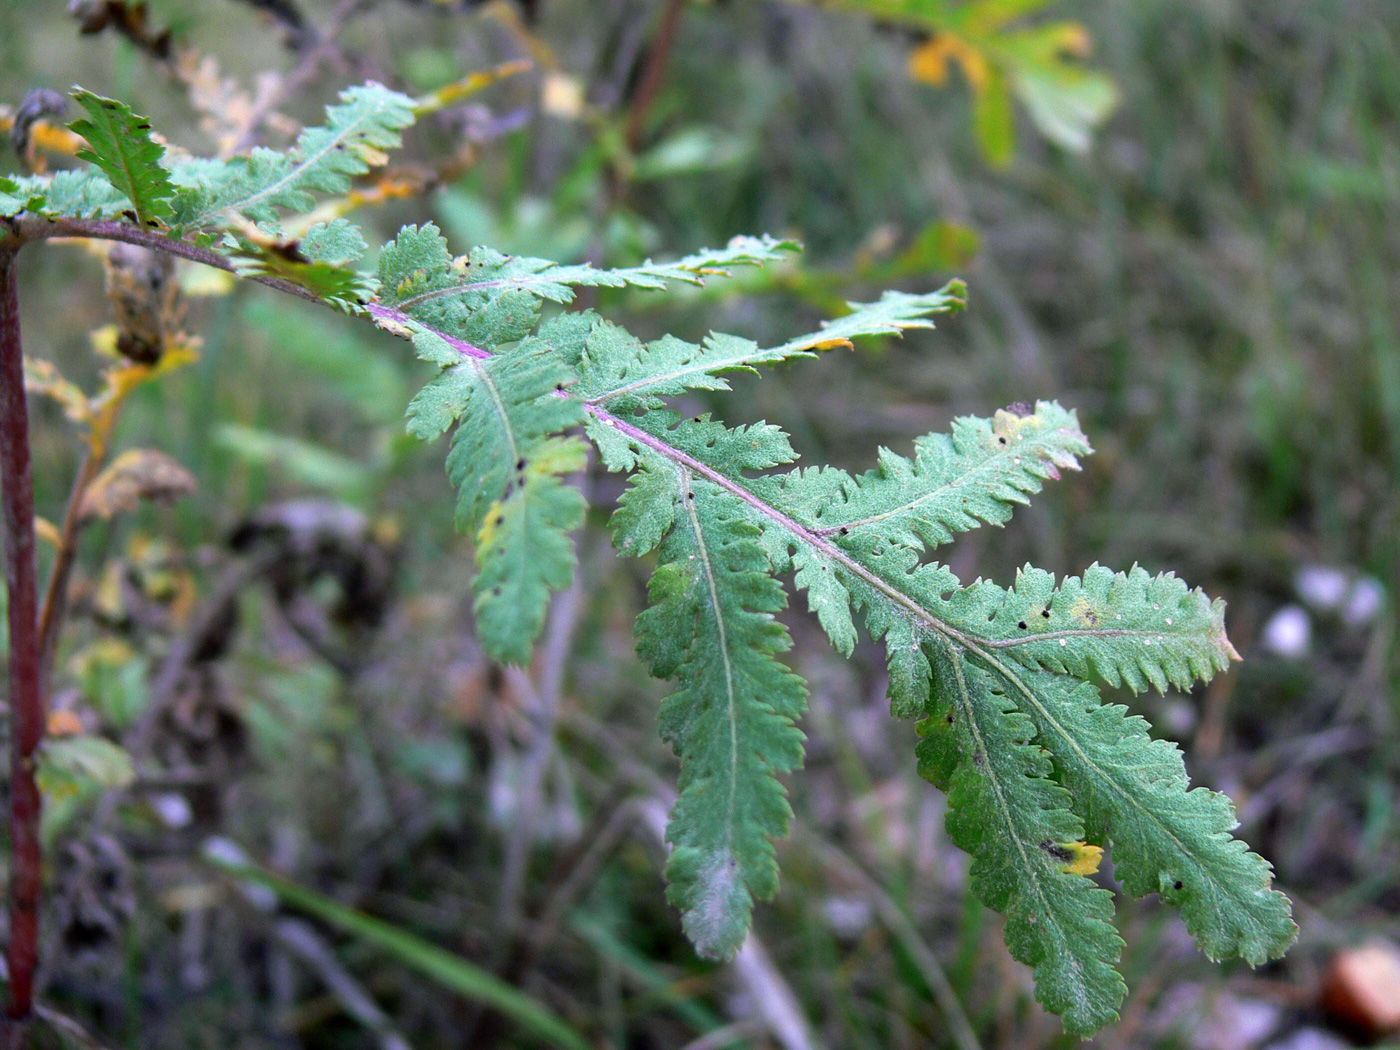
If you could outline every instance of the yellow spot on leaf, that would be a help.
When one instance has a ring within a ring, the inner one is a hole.
[[[1006,409],[998,409],[994,415],[992,422],[993,434],[999,439],[1004,438],[1006,444],[1015,441],[1024,431],[1041,429],[1045,423],[1038,414],[1020,416]]]
[[[1057,844],[1069,855],[1069,859],[1061,864],[1061,870],[1069,874],[1084,875],[1094,874],[1098,869],[1102,859],[1103,851],[1101,847],[1080,841]]]
[[[1081,596],[1074,604],[1071,610],[1071,614],[1077,621],[1090,628],[1096,627],[1100,621],[1100,617],[1098,613],[1087,599]]]

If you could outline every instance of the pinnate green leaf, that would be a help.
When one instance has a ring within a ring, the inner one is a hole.
[[[823,467],[768,473],[797,459],[785,433],[768,423],[729,426],[707,415],[682,417],[666,400],[690,390],[726,390],[726,373],[803,356],[868,335],[898,334],[962,303],[960,283],[923,297],[892,292],[803,337],[770,349],[742,337],[713,334],[696,344],[669,336],[647,343],[589,313],[561,315],[536,329],[540,300],[567,301],[574,285],[662,281],[657,272],[596,271],[477,251],[454,259],[435,227],[406,228],[381,254],[379,299],[367,307],[383,327],[412,339],[419,356],[440,370],[410,408],[410,430],[427,439],[457,426],[448,468],[460,491],[459,522],[478,544],[477,609],[488,651],[504,659],[525,659],[550,591],[566,584],[573,566],[568,531],[582,518],[582,499],[561,480],[584,461],[570,429],[582,421],[606,468],[632,475],[610,524],[620,551],[658,556],[649,608],[638,622],[638,649],[655,674],[678,683],[660,711],[661,732],[681,756],[681,793],[668,827],[670,895],[701,954],[728,958],[745,939],[753,903],[777,889],[774,841],[791,819],[779,777],[801,763],[803,684],[775,658],[790,643],[774,615],[785,603],[774,574],[790,573],[839,651],[852,650],[858,622],[887,648],[892,711],[919,720],[920,773],[950,792],[949,832],[973,856],[972,885],[979,898],[1005,914],[1008,948],[1034,970],[1038,998],[1076,1034],[1089,1034],[1113,1019],[1124,992],[1110,894],[1088,878],[1107,846],[1127,893],[1157,893],[1177,907],[1206,954],[1258,962],[1280,954],[1295,935],[1286,898],[1270,888],[1270,867],[1230,835],[1235,820],[1228,798],[1189,785],[1176,748],[1148,737],[1144,722],[1101,700],[1089,677],[1132,688],[1185,686],[1222,670],[1235,655],[1224,633],[1222,606],[1170,576],[1100,568],[1061,580],[1027,566],[1009,591],[984,580],[966,586],[925,552],[980,524],[997,524],[1091,450],[1073,414],[1048,401],[955,421],[951,433],[920,437],[910,458],[882,449],[876,468],[858,476]]]

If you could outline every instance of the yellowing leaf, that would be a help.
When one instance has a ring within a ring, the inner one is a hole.
[[[91,409],[84,393],[77,385],[64,378],[53,363],[44,359],[25,357],[23,363],[25,389],[28,393],[46,396],[55,401],[62,407],[67,418],[74,422],[84,423],[91,417]]]
[[[475,71],[416,100],[414,110],[418,117],[443,109],[460,101],[503,79],[528,71],[534,67],[534,63],[526,58],[503,63],[491,69]]]
[[[914,79],[940,87],[947,82],[949,60],[955,60],[960,64],[969,83],[976,93],[986,89],[990,71],[989,63],[983,53],[959,37],[946,31],[935,34],[925,43],[911,53],[908,62],[909,75]]]

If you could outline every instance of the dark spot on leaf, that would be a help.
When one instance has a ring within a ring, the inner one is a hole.
[[[694,493],[692,492],[688,492],[687,495],[687,499],[692,500],[695,498]]]
[[[985,765],[985,757],[982,751],[979,749],[975,751],[972,757],[973,765],[979,768]]]
[[[526,465],[526,460],[522,458],[517,461],[516,466],[516,471],[523,471]]]
[[[499,597],[502,593],[502,588],[498,586],[493,588],[492,592],[493,596]]]
[[[1028,624],[1023,620],[1018,622],[1018,627],[1021,629],[1026,629]]]
[[[1048,607],[1042,611],[1040,615],[1044,618],[1049,619],[1051,614]]]
[[[1074,860],[1074,854],[1071,849],[1049,840],[1039,843],[1039,848],[1048,855],[1060,863],[1068,863]]]
[[[1004,436],[998,438],[999,444],[1003,445],[1007,445],[1007,440]]]
[[[843,526],[839,530],[839,535],[848,535],[849,529]]]
[[[1174,884],[1174,889],[1179,890],[1183,889],[1183,881],[1177,880]]]

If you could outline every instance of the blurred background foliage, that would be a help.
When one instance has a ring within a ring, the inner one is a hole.
[[[130,102],[176,145],[203,153],[285,142],[346,84],[374,79],[442,102],[352,214],[380,243],[406,222],[437,221],[454,244],[621,266],[759,232],[800,238],[808,249],[796,263],[669,297],[604,290],[586,300],[641,333],[787,335],[887,286],[926,290],[963,275],[971,307],[928,332],[801,364],[713,399],[727,420],[780,422],[804,455],[858,469],[956,416],[1048,396],[1076,409],[1099,452],[991,539],[981,529],[940,554],[962,576],[1009,580],[1027,560],[1060,573],[1141,562],[1224,596],[1242,665],[1197,692],[1131,700],[1184,749],[1194,777],[1235,797],[1245,838],[1274,862],[1303,930],[1289,958],[1262,970],[1208,964],[1155,902],[1119,902],[1131,996],[1102,1047],[1341,1048],[1370,1033],[1342,1023],[1320,994],[1341,951],[1369,938],[1400,939],[1395,585],[1400,572],[1400,8],[1387,0],[685,2],[672,0],[542,0],[476,4],[357,0],[156,0],[149,5],[0,1],[0,113],[8,127],[28,90],[74,84]],[[95,517],[83,535],[54,677],[55,737],[45,757],[51,900],[46,922],[47,1000],[117,1047],[549,1046],[523,1012],[481,990],[493,973],[598,1047],[1048,1047],[1069,1045],[1000,944],[999,924],[966,893],[964,861],[942,833],[942,799],[913,776],[912,727],[889,722],[878,651],[837,659],[797,603],[792,659],[812,685],[808,768],[790,782],[798,823],[781,849],[783,891],[757,912],[756,945],[732,968],[697,961],[664,902],[658,832],[675,772],[654,731],[658,696],[630,647],[646,566],[617,562],[596,526],[580,537],[580,584],[560,598],[529,672],[490,666],[471,637],[468,544],[455,536],[440,455],[404,436],[400,413],[423,372],[401,343],[322,309],[184,269],[176,357],[128,385],[105,452],[160,449],[196,483],[168,505]],[[75,406],[116,368],[102,265],[71,243],[27,251],[21,274],[27,351],[40,365],[32,413],[40,512],[56,524],[85,444]],[[62,135],[38,125],[24,149],[0,148],[0,170],[69,164]],[[219,874],[250,862],[276,869],[310,898]],[[603,507],[619,483],[592,473],[581,482]],[[336,903],[379,918],[399,939],[346,917]]]

